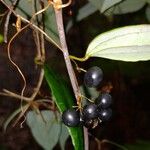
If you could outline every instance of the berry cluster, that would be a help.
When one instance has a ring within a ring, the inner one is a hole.
[[[74,109],[69,109],[63,112],[62,116],[62,120],[64,124],[70,127],[74,127],[79,125],[79,124],[87,127],[91,127],[93,128],[97,126],[98,124],[99,123],[104,122],[109,120],[112,114],[112,110],[109,108],[112,103],[112,99],[110,94],[108,93],[103,93],[99,95],[99,96],[95,101],[95,103],[91,103],[87,105],[84,106],[81,112],[78,111]],[[101,69],[99,67],[95,66],[91,68],[85,73],[84,80],[84,82],[85,86],[90,87],[96,87],[99,85],[103,78],[103,73]]]

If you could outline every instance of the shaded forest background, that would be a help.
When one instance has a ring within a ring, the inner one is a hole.
[[[93,137],[100,139],[108,139],[120,144],[133,143],[137,140],[143,140],[150,141],[150,132],[149,127],[150,121],[149,117],[150,115],[150,67],[150,61],[145,62],[129,63],[109,60],[105,59],[92,58],[83,63],[79,63],[80,67],[87,69],[92,65],[100,65],[104,72],[104,81],[97,91],[103,87],[111,84],[113,88],[111,92],[113,99],[113,116],[110,122],[97,127],[93,130],[89,130],[92,135],[90,138],[91,148],[96,150],[97,146]],[[142,24],[148,23],[144,13],[145,8],[143,8],[139,11],[134,13],[123,15],[115,15],[112,21],[108,20],[105,16],[101,15],[97,12],[80,22],[76,22],[66,35],[70,54],[80,57],[84,56],[85,51],[90,41],[97,35],[105,31],[107,31],[113,28],[129,25]],[[18,100],[11,98],[0,96],[0,150],[20,150],[31,149],[38,150],[42,149],[35,141],[31,134],[29,129],[25,123],[22,129],[19,123],[13,128],[10,126],[4,134],[3,129],[3,123],[6,119],[14,110],[20,106],[20,104]],[[34,60],[36,48],[31,29],[25,29],[15,40],[11,46],[11,55],[13,59],[22,68],[27,80],[27,86],[26,95],[30,95],[31,90],[35,85],[40,71],[35,67]],[[21,93],[22,81],[16,69],[11,64],[8,59],[6,48],[7,44],[4,43],[0,45],[0,91],[5,88],[18,93]],[[63,75],[66,79],[68,78],[63,58],[61,52],[52,45],[46,42],[46,61]],[[64,10],[64,19],[66,24],[70,17],[69,11],[72,10],[72,15],[76,15],[76,10],[83,4],[81,2]],[[49,93],[46,83],[43,83],[41,90],[42,95],[48,95]],[[15,29],[10,22],[9,31],[9,38],[15,33]],[[76,71],[80,86],[83,82],[83,73],[79,74]],[[115,149],[117,148],[109,144],[104,146],[106,150]],[[3,34],[4,21],[2,21],[0,25],[0,33]],[[71,141],[69,138],[66,144],[67,149],[71,147]],[[17,19],[12,15],[11,21],[12,23]],[[1,11],[5,9],[3,6],[0,6]],[[58,144],[55,149],[59,149]]]

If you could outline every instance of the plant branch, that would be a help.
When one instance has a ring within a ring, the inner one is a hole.
[[[63,21],[62,15],[62,11],[60,8],[59,10],[55,9],[55,13],[56,17],[57,26],[59,34],[60,41],[61,45],[61,50],[62,48],[64,58],[66,65],[67,69],[70,79],[72,85],[76,100],[77,100],[77,104],[78,102],[78,100],[80,97],[81,96],[79,88],[75,74],[70,60],[69,55],[68,49],[65,36]]]
[[[12,11],[10,9],[8,12],[4,26],[4,42],[7,43],[7,39],[8,29],[9,22]],[[16,0],[13,2],[12,3],[11,9],[14,9],[15,5],[17,4],[18,0]]]
[[[77,103],[78,106],[80,107],[81,104],[80,103],[81,94],[79,88],[77,80],[70,60],[69,55],[68,49],[65,36],[64,27],[63,22],[62,11],[61,7],[60,9],[58,9],[54,7],[55,9],[55,13],[57,26],[60,40],[61,46],[63,53],[64,58],[66,65],[67,69],[70,79],[72,86],[75,96]],[[89,148],[88,132],[87,128],[84,128],[84,144],[85,150],[88,150]],[[55,0],[54,2],[61,4],[62,4],[62,1],[60,0]]]
[[[4,92],[0,92],[0,95],[5,96],[12,97],[17,99],[21,99],[21,97],[24,101],[29,102],[30,100],[30,98],[23,96],[20,95],[12,92],[6,89],[3,89]]]

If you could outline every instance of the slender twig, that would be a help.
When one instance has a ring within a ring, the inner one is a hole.
[[[11,12],[18,18],[19,16],[21,20],[26,23],[30,24],[32,28],[37,30],[41,33],[52,43],[58,48],[61,50],[61,47],[58,45],[60,44],[58,44],[46,33],[36,25],[25,18],[17,14],[14,10],[9,7],[11,6],[9,6],[2,0],[0,0],[10,11],[11,9]]]
[[[83,127],[84,133],[84,148],[85,150],[89,150],[89,142],[88,133],[88,129],[85,127]]]
[[[12,11],[10,9],[9,12],[8,12],[4,26],[4,42],[7,43],[7,39],[8,29],[9,22]],[[12,3],[11,9],[14,9],[15,5],[17,4],[18,0],[16,0],[13,2]]]
[[[30,100],[30,98],[23,96],[20,95],[12,92],[6,89],[3,89],[4,92],[0,92],[0,95],[4,96],[13,97],[17,99],[21,99],[21,98],[25,101],[29,102]]]
[[[33,36],[35,43],[37,51],[36,58],[37,59],[39,60],[41,57],[40,45],[39,32],[38,31],[33,29]]]
[[[42,68],[41,70],[37,86],[34,91],[30,98],[26,97],[23,96],[23,100],[27,101],[30,100],[34,100],[34,99],[36,96],[41,86],[43,80],[44,74],[44,72]],[[37,45],[38,49],[37,47],[37,54],[43,61],[43,57],[44,58],[46,57],[42,55],[44,54],[45,56],[45,52],[42,51],[45,51],[44,44],[44,37],[41,36],[40,38],[43,39],[39,42],[41,43]],[[2,93],[2,91],[0,94],[6,96],[10,96],[18,98],[16,99],[20,98],[21,100],[21,96],[14,93],[9,92],[9,94],[7,90],[7,93],[6,90],[5,91],[6,93]],[[15,13],[12,8],[10,8],[6,5],[9,9],[9,11],[14,13],[15,15]],[[30,25],[31,22],[29,22],[29,24],[23,28],[20,30],[22,30]],[[14,5],[18,2],[16,1],[14,2],[17,2],[12,4]],[[3,1],[2,2],[5,4]],[[41,44],[42,46],[39,45]],[[42,47],[41,49],[39,48]],[[41,34],[43,34],[42,32]],[[17,33],[16,35],[18,35]]]
[[[45,50],[44,37],[42,33],[40,33],[40,38],[39,35],[35,30],[36,34],[36,38],[35,42],[37,47],[37,54],[38,60],[39,58],[42,62],[43,64],[45,60]],[[42,83],[44,76],[44,70],[45,69],[41,68],[39,78],[38,83],[35,89],[34,90],[33,95],[32,93],[31,99],[34,100],[39,91],[42,84]],[[40,26],[40,27],[43,31],[44,28],[44,26],[43,22]],[[38,21],[38,17],[36,17],[37,23]],[[43,14],[42,17],[43,19]],[[43,7],[42,8],[43,10]]]
[[[81,95],[78,84],[73,68],[70,60],[69,55],[68,49],[65,36],[63,21],[62,13],[62,9],[56,9],[55,7],[55,13],[57,25],[61,46],[67,69],[70,79],[72,85],[76,100],[77,100],[77,104],[81,103],[80,102]],[[88,150],[89,149],[88,136],[88,129],[86,128],[84,128],[84,144],[85,150]],[[54,2],[61,4],[63,2],[60,0],[55,0]]]
[[[57,26],[59,34],[60,41],[61,45],[61,50],[62,48],[64,58],[66,65],[67,69],[70,79],[72,85],[76,100],[78,101],[79,98],[81,94],[80,93],[79,87],[77,81],[72,65],[69,57],[68,49],[65,36],[63,21],[62,16],[62,11],[60,8],[59,10],[55,9],[55,13],[56,17]]]
[[[106,139],[105,139],[100,142],[102,143],[108,143],[113,145],[123,150],[127,150],[129,149],[124,146],[119,144],[112,141],[110,141]]]
[[[34,91],[31,97],[29,98],[32,100],[34,100],[39,91],[40,87],[41,87],[44,75],[44,70],[42,68],[40,74],[38,81],[38,83],[35,89],[34,90]]]

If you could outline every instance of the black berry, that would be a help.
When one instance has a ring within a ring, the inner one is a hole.
[[[96,104],[99,106],[97,107],[104,108],[108,108],[112,103],[112,98],[110,94],[108,93],[105,93],[101,94],[96,100]]]
[[[69,109],[69,110],[64,111],[62,115],[62,120],[64,124],[70,127],[74,127],[78,125],[79,125],[80,121],[80,117],[79,112],[73,109]]]
[[[98,109],[97,105],[93,104],[88,105],[84,106],[82,114],[83,114],[83,119],[85,120],[89,120],[97,118],[98,114],[98,110],[97,107]]]
[[[112,114],[112,110],[110,108],[108,109],[101,109],[99,113],[99,119],[103,121],[107,121],[111,118]]]
[[[84,80],[84,84],[88,87],[94,87],[98,86],[101,81],[102,81],[103,77],[103,73],[101,69],[102,68],[100,68],[96,66],[93,67],[86,71],[88,72],[85,73]]]

